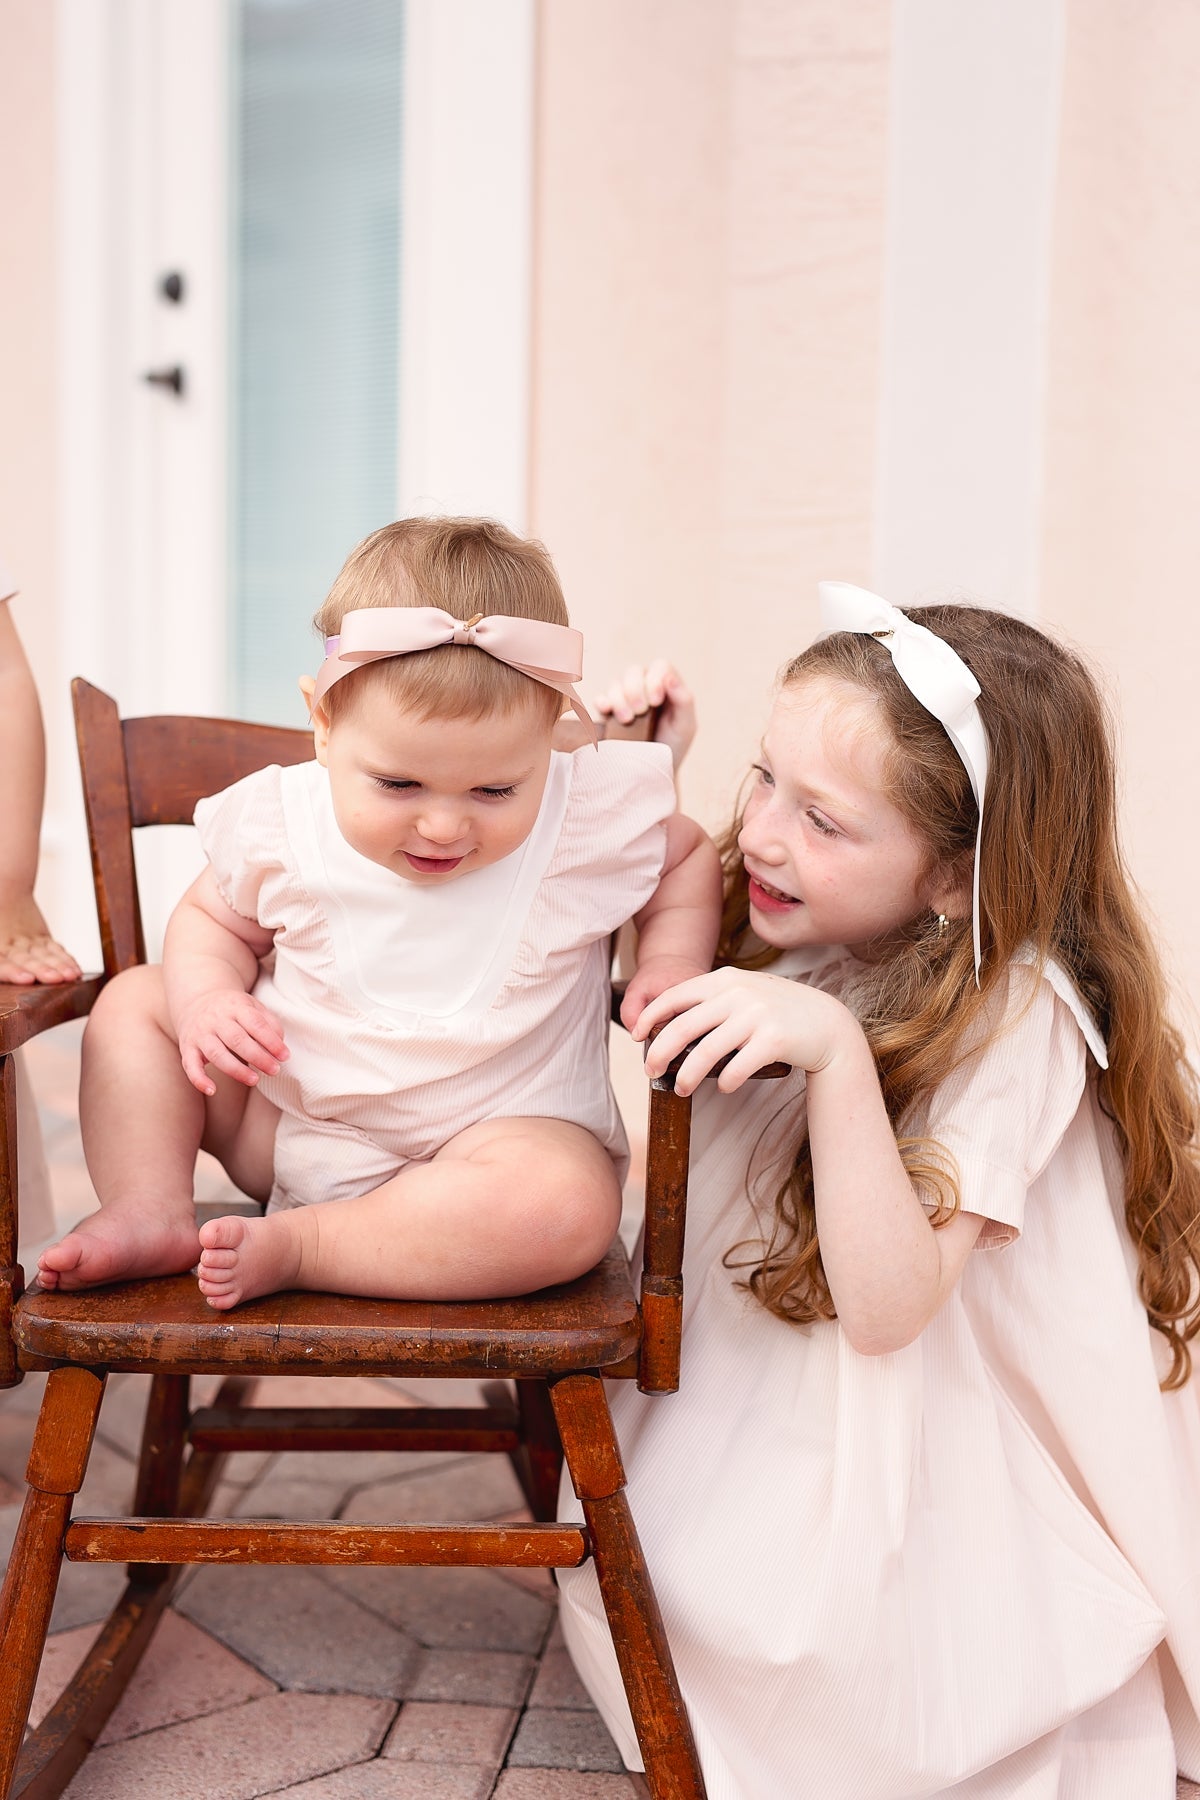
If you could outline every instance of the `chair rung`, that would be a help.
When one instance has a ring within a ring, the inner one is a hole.
[[[365,1451],[514,1451],[520,1444],[519,1417],[515,1406],[483,1408],[372,1407],[366,1408],[286,1408],[229,1406],[198,1409],[192,1419],[188,1437],[197,1450],[218,1454],[252,1449],[275,1452],[320,1450]]]
[[[74,1521],[66,1532],[65,1556],[75,1562],[348,1564],[483,1565],[518,1567],[571,1567],[582,1563],[591,1553],[589,1537],[584,1527],[534,1523],[505,1527],[462,1525],[375,1525],[267,1520],[214,1521],[201,1518],[104,1520],[87,1518]]]

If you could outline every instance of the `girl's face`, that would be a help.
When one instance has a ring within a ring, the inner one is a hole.
[[[399,711],[384,689],[366,683],[351,707],[331,723],[319,707],[313,716],[317,759],[328,769],[334,814],[343,837],[359,854],[422,886],[443,882],[499,861],[526,841],[537,818],[549,769],[552,728],[533,705],[479,719],[419,718]]]
[[[752,929],[764,943],[779,948],[844,945],[860,955],[936,905],[932,881],[925,874],[929,851],[884,792],[884,756],[890,742],[875,699],[855,685],[816,675],[780,692],[762,743],[762,756],[738,840],[748,874]]]

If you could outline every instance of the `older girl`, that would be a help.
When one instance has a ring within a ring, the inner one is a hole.
[[[1097,688],[1078,659],[1020,620],[964,606],[902,612],[844,583],[824,586],[825,636],[786,669],[744,808],[725,845],[726,907],[719,969],[660,995],[637,1021],[652,1075],[690,1044],[679,1081],[698,1101],[689,1213],[682,1392],[666,1402],[621,1389],[612,1399],[633,1506],[714,1800],[1172,1800],[1178,1766],[1200,1777],[1200,1431],[1191,1349],[1200,1321],[1200,1205],[1195,1088],[1167,1013],[1163,977],[1117,853],[1112,754]],[[638,1757],[590,1569],[562,1572],[567,1641],[632,1768]],[[785,1084],[747,1080],[776,1058],[795,1067]],[[700,1079],[723,1056],[733,1056],[715,1084]]]

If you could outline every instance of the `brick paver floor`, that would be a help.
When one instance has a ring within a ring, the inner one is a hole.
[[[545,1571],[200,1567],[186,1573],[154,1642],[93,1752],[67,1791],[68,1800],[246,1800],[266,1795],[306,1800],[626,1800],[646,1790],[623,1772],[617,1751],[573,1671],[557,1628],[553,1580]],[[366,1454],[338,1458],[288,1454],[230,1458],[218,1503],[243,1516],[403,1519],[520,1517],[521,1495],[505,1458],[487,1456]],[[78,1027],[64,1027],[32,1046],[30,1061],[42,1111],[60,1231],[94,1204],[79,1148],[77,1119]],[[40,1718],[86,1650],[124,1579],[119,1568],[75,1564],[64,1568],[34,1712]],[[119,1510],[131,1502],[138,1433],[149,1378],[111,1377],[80,1509]],[[18,1514],[41,1377],[0,1396],[0,1558],[7,1559]],[[268,1384],[275,1405],[371,1403],[367,1382],[282,1378]],[[393,1403],[425,1403],[471,1384],[374,1382]],[[198,1193],[210,1209],[226,1210],[222,1172],[209,1162],[199,1172]],[[1177,1800],[1200,1800],[1200,1787],[1180,1779]],[[201,1404],[215,1388],[215,1379],[194,1384]]]

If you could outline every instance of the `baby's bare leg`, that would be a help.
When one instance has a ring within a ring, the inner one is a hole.
[[[230,1218],[213,1221],[201,1229],[200,1285],[212,1306],[225,1309],[260,1294],[295,1288],[388,1298],[459,1300],[516,1295],[575,1278],[596,1264],[613,1240],[620,1215],[620,1191],[611,1160],[593,1136],[581,1127],[558,1120],[530,1118],[491,1121],[467,1128],[427,1163],[411,1163],[369,1195],[280,1211],[261,1220]]]
[[[38,1278],[45,1288],[75,1289],[122,1279],[182,1272],[195,1264],[200,1250],[193,1209],[194,1164],[201,1144],[219,1154],[236,1140],[250,1090],[217,1075],[217,1095],[206,1101],[184,1075],[168,1015],[159,967],[138,967],[116,977],[101,993],[85,1033],[80,1102],[81,1125],[88,1168],[102,1208],[41,1255]],[[269,1156],[263,1198],[270,1190]],[[249,1171],[240,1168],[235,1178],[244,1181]]]

